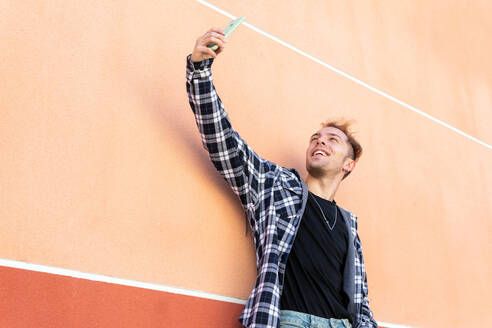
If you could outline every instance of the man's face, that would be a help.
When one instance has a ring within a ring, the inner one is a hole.
[[[312,135],[306,153],[306,167],[310,175],[314,177],[321,177],[328,174],[330,175],[337,174],[341,172],[344,174],[347,172],[342,169],[348,170],[352,170],[355,164],[351,157],[351,146],[346,135],[339,129],[332,127],[326,127],[321,129]]]

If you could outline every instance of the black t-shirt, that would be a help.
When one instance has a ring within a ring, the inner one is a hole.
[[[281,310],[291,310],[310,314],[326,318],[350,318],[347,308],[348,298],[343,289],[343,275],[348,245],[348,231],[341,212],[336,205],[335,201],[331,202],[309,192],[309,198],[288,259],[285,272],[284,283],[280,304]],[[329,223],[331,231],[323,217],[320,207]],[[337,212],[335,223],[335,211]]]

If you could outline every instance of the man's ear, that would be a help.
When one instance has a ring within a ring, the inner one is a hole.
[[[350,159],[344,164],[343,169],[346,173],[347,172],[353,171],[356,165],[356,161]]]

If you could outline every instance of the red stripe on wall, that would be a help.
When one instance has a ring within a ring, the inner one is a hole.
[[[19,269],[0,267],[0,328],[39,328],[116,327],[147,327],[212,328],[225,327],[238,328],[242,327],[237,320],[244,305],[139,288],[75,278]]]

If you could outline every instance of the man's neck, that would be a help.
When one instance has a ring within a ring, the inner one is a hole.
[[[308,187],[308,190],[317,195],[321,197],[330,201],[333,201],[337,190],[341,182],[340,177],[334,176],[328,176],[320,178],[316,178],[312,176],[308,173],[306,180],[305,180]]]

